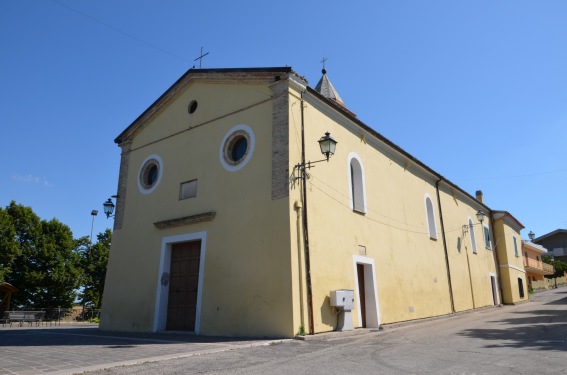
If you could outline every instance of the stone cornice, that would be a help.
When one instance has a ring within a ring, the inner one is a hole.
[[[205,222],[211,221],[216,217],[216,212],[212,211],[211,212],[207,212],[194,215],[188,216],[156,222],[154,224],[155,227],[160,230],[176,227],[190,225]]]

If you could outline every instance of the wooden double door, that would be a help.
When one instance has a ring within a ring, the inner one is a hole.
[[[172,245],[171,254],[170,280],[169,285],[166,330],[172,330],[195,331],[198,290],[199,284],[199,273],[201,246],[201,241],[194,241]]]

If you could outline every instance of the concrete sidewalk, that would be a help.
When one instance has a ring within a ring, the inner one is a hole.
[[[204,354],[272,344],[283,340],[263,340],[203,337],[182,333],[168,333],[146,334],[105,332],[99,331],[97,325],[63,325],[55,327],[10,327],[0,328],[0,375],[9,374],[27,375],[32,374],[72,374],[119,366]]]

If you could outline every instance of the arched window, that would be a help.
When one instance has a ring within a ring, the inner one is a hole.
[[[476,243],[474,231],[474,226],[472,221],[473,220],[469,218],[469,230],[471,245],[473,253],[476,253],[477,251],[476,247]]]
[[[351,203],[351,207],[354,211],[362,213],[366,213],[365,185],[365,181],[363,168],[359,157],[354,153],[350,153],[348,158],[349,168],[349,182]]]
[[[437,238],[437,234],[434,210],[431,198],[427,195],[426,194],[425,200],[426,218],[428,229],[430,239],[432,239],[436,240]]]

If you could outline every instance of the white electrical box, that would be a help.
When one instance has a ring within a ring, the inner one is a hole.
[[[339,290],[331,291],[330,296],[330,305],[336,307],[343,309],[341,310],[351,311],[354,307],[354,290],[346,290],[342,289],[344,290]]]

